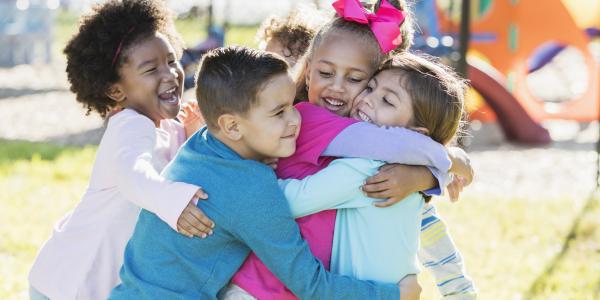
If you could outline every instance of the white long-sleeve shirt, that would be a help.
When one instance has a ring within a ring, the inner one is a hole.
[[[124,248],[132,234],[141,207],[155,213],[175,230],[178,218],[199,187],[190,184],[167,181],[158,174],[173,157],[181,144],[186,140],[182,126],[173,120],[163,120],[157,129],[151,120],[133,110],[126,109],[110,118],[106,131],[98,148],[88,188],[79,203],[71,213],[67,215],[55,225],[52,235],[41,248],[31,270],[29,277],[30,285],[51,299],[105,299],[109,296],[111,289],[119,283],[118,273],[123,261]]]

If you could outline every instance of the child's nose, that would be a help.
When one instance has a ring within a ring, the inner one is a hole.
[[[343,90],[343,78],[335,78],[335,79],[332,85],[331,86],[331,90],[338,92],[344,91]]]
[[[366,105],[370,108],[373,108],[374,106],[372,99],[371,100],[372,94],[371,94],[369,95],[364,96],[362,100],[365,104]]]
[[[165,74],[163,77],[165,81],[176,79],[178,79],[180,75],[178,69],[175,67],[173,67],[169,66],[166,70]]]

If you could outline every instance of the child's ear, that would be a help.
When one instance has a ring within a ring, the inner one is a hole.
[[[408,129],[418,132],[424,135],[429,136],[429,130],[427,128],[423,127],[408,127]]]
[[[239,121],[238,116],[231,114],[223,114],[217,119],[217,123],[219,130],[225,134],[225,136],[234,141],[240,140],[243,136],[241,129],[242,129]]]
[[[118,103],[123,101],[126,100],[126,95],[123,90],[119,83],[115,83],[110,86],[109,87],[106,92],[106,96]]]

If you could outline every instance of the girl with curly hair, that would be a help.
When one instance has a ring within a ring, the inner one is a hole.
[[[200,187],[184,183],[167,181],[158,174],[172,158],[179,147],[186,139],[183,126],[173,120],[179,112],[183,89],[184,73],[178,62],[181,46],[168,9],[158,0],[110,0],[93,8],[92,13],[82,19],[78,32],[69,42],[64,51],[67,58],[67,75],[76,99],[88,109],[88,115],[92,110],[104,117],[112,110],[121,110],[109,118],[106,130],[98,149],[88,188],[75,209],[56,224],[51,236],[41,248],[30,272],[30,294],[32,299],[107,299],[112,288],[119,283],[118,273],[122,264],[125,245],[131,236],[141,207],[156,214],[172,228],[187,236],[205,237],[210,234],[214,225],[194,204],[199,198],[206,199],[207,195]]]

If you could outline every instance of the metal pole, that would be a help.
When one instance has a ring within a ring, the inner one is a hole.
[[[463,76],[464,78],[468,78],[467,69],[467,65],[466,56],[469,45],[470,35],[470,0],[462,0],[461,11],[461,17],[459,41],[459,59],[457,65],[457,72]]]
[[[599,114],[597,119],[598,123],[598,138],[596,144],[596,159],[597,157],[596,165],[597,169],[596,176],[596,189],[597,191],[600,187],[600,94],[599,92],[598,100],[598,104],[599,108],[598,112]],[[599,80],[600,81],[600,77]],[[600,82],[599,83],[600,86]]]

